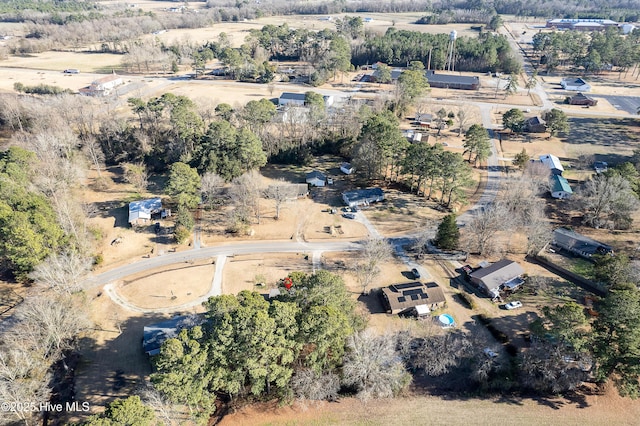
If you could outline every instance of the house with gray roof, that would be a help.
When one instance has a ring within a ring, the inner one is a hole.
[[[365,189],[361,189],[343,192],[342,197],[343,201],[347,206],[352,207],[367,205],[376,202],[383,201],[385,197],[384,193],[381,188],[369,188]]]
[[[568,229],[564,228],[559,228],[554,231],[552,244],[557,247],[584,258],[591,260],[594,255],[598,255],[613,254],[613,248],[608,245],[597,241]]]
[[[316,170],[313,171],[306,174],[306,183],[312,186],[319,187],[324,187],[326,184],[327,179],[325,175],[322,173]]]
[[[587,92],[591,90],[591,86],[582,78],[565,78],[560,83],[563,89],[570,91]]]
[[[498,297],[502,286],[513,288],[513,284],[521,281],[521,277],[524,273],[523,268],[517,263],[508,259],[504,259],[470,273],[469,276],[470,281],[491,297]]]

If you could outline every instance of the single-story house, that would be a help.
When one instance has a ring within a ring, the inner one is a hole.
[[[469,278],[471,282],[479,287],[487,294],[492,297],[497,297],[502,286],[511,282],[517,282],[520,277],[525,273],[522,267],[517,263],[508,259],[504,259],[470,273]]]
[[[606,172],[608,169],[608,163],[603,161],[596,161],[593,166],[596,173],[598,174]]]
[[[539,157],[540,161],[546,166],[548,167],[553,175],[562,175],[564,169],[560,162],[559,158],[550,154],[546,154]]]
[[[592,259],[593,255],[613,254],[613,250],[611,246],[604,244],[565,228],[559,228],[554,230],[554,234],[552,244],[562,249],[587,259]]]
[[[427,113],[416,113],[415,120],[415,122],[419,123],[421,125],[426,126],[430,126],[433,120],[433,114]]]
[[[597,105],[597,100],[584,94],[580,92],[575,95],[570,97],[569,100],[569,104],[574,105],[578,105],[593,106]]]
[[[554,175],[551,177],[552,183],[551,194],[553,198],[562,199],[570,198],[573,192],[567,180],[563,177],[559,175]]]
[[[143,332],[143,350],[147,355],[152,356],[159,354],[162,344],[167,340],[178,336],[182,329],[196,326],[202,324],[203,320],[202,316],[192,315],[179,316],[167,321],[145,326]]]
[[[278,99],[278,106],[293,105],[304,106],[306,97],[304,93],[299,93],[283,92]]]
[[[278,99],[278,106],[293,105],[301,106],[305,106],[306,93],[301,93],[283,92]],[[334,101],[334,97],[329,95],[324,95],[323,97],[326,108],[332,105]]]
[[[591,90],[591,86],[587,82],[581,78],[568,78],[562,80],[560,84],[564,90],[573,91],[583,92],[587,92]]]
[[[425,73],[430,87],[439,88],[459,89],[464,90],[478,90],[480,87],[479,77],[475,76],[464,76],[448,74],[437,74],[434,70],[429,70]]]
[[[87,87],[80,89],[79,93],[86,96],[94,96],[96,97],[107,96],[112,93],[113,89],[118,86],[124,84],[124,80],[114,72],[113,74],[99,79],[94,81]]]
[[[142,200],[129,203],[129,217],[128,222],[132,225],[137,225],[144,224],[151,220],[152,216],[161,213],[162,209],[162,202],[160,198],[154,198],[152,199]]]
[[[317,187],[324,187],[326,184],[326,177],[323,173],[313,170],[315,171],[310,172],[306,174],[306,183]]]
[[[381,295],[384,306],[389,314],[395,314],[405,313],[415,309],[419,306],[418,312],[425,313],[444,307],[447,303],[442,289],[434,282],[425,284],[421,282],[410,282],[408,283],[396,284],[383,288]]]
[[[361,189],[357,190],[347,191],[342,194],[343,201],[347,206],[352,207],[366,205],[376,202],[383,201],[385,197],[383,192],[381,188],[369,188],[365,189]]]
[[[340,166],[340,170],[344,173],[348,175],[352,174],[354,172],[354,168],[351,164],[347,162],[343,162]]]
[[[542,133],[546,132],[546,123],[540,116],[536,116],[525,119],[523,129],[525,132],[534,133]]]

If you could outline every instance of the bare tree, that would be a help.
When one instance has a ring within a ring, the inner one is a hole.
[[[578,193],[574,200],[584,213],[584,222],[595,228],[605,227],[609,228],[628,229],[632,222],[632,214],[640,204],[628,181],[623,177],[617,174],[609,175],[600,174],[591,178]]]
[[[457,366],[462,358],[468,354],[471,344],[467,336],[461,333],[446,333],[446,334],[435,335],[429,336],[419,340],[419,344],[416,349],[413,358],[413,366],[416,368],[422,368],[427,375],[433,376],[437,376],[445,374],[449,372],[451,368]]]
[[[360,258],[354,267],[356,278],[362,288],[362,294],[367,294],[369,286],[381,271],[379,265],[392,257],[393,252],[393,248],[386,240],[377,238],[370,238],[363,244],[363,249],[360,254]]]
[[[358,390],[357,397],[364,400],[391,397],[403,390],[411,382],[411,377],[406,371],[399,355],[396,351],[396,338],[392,335],[375,336],[369,329],[352,335],[347,342],[348,351],[344,359],[343,372],[343,383],[348,386],[353,386]]]
[[[272,199],[275,203],[276,211],[275,220],[279,219],[281,209],[285,203],[296,199],[297,195],[297,190],[296,185],[287,183],[286,183],[283,178],[279,179],[277,184],[269,185],[265,191],[265,197],[268,199]]]
[[[98,179],[101,184],[103,179],[101,171],[105,160],[105,156],[99,144],[93,136],[89,136],[84,138],[83,145],[83,150],[85,154],[94,166],[98,175]]]
[[[37,265],[28,276],[37,283],[45,286],[57,292],[72,293],[81,290],[82,280],[87,273],[91,270],[92,264],[92,259],[75,251],[68,251],[60,254],[55,253],[47,257],[44,261]]]
[[[124,177],[125,181],[133,185],[137,192],[141,194],[146,191],[149,175],[146,166],[142,161],[138,163],[122,163],[121,166],[124,171]]]
[[[319,373],[311,369],[301,369],[296,372],[292,378],[291,385],[295,394],[298,398],[302,398],[310,400],[333,400],[337,399],[340,386],[340,378],[331,371]]]
[[[236,178],[232,181],[231,196],[235,204],[237,213],[239,217],[248,222],[250,217],[255,217],[260,225],[260,199],[262,191],[261,176],[257,171],[252,170]]]
[[[574,354],[562,347],[543,342],[534,342],[528,350],[522,353],[521,372],[522,384],[527,387],[539,392],[551,393],[555,394],[572,390],[579,386],[587,377],[586,366],[591,363],[582,364]]]
[[[176,411],[172,403],[166,400],[162,394],[150,385],[140,389],[138,393],[143,403],[153,409],[158,417],[163,420],[165,425],[172,426],[179,423],[176,417]]]
[[[458,137],[461,137],[463,131],[465,131],[465,128],[469,121],[471,117],[467,108],[463,106],[460,106],[456,115],[459,127],[458,132]]]
[[[483,255],[487,255],[493,253],[497,247],[496,236],[497,232],[504,226],[505,217],[501,208],[497,207],[493,204],[484,208],[484,210],[477,214],[470,220],[465,228],[465,238],[470,251]]]
[[[225,183],[223,178],[216,174],[212,172],[206,172],[201,179],[201,189],[202,197],[205,202],[210,205],[219,204],[219,197],[221,193]]]

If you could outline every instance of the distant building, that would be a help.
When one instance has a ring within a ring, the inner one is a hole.
[[[568,182],[564,177],[557,175],[553,175],[551,179],[552,179],[552,187],[550,191],[553,198],[562,199],[570,198],[573,192]]]
[[[122,77],[118,76],[114,73],[113,74],[94,81],[92,82],[90,86],[80,89],[79,93],[86,96],[90,96],[99,97],[106,96],[110,95],[117,86],[124,84]]]
[[[362,189],[343,192],[342,197],[343,201],[347,206],[352,207],[367,205],[376,202],[383,201],[385,197],[383,192],[381,188],[370,188],[366,189]]]
[[[593,106],[597,105],[597,100],[584,94],[580,92],[575,95],[570,97],[569,100],[569,104],[574,105]]]
[[[546,166],[547,166],[553,175],[562,175],[564,169],[560,162],[559,158],[550,154],[546,154],[539,157],[540,161]]]
[[[587,259],[592,259],[592,256],[597,255],[613,254],[613,250],[611,246],[604,244],[565,228],[557,228],[554,232],[552,244],[559,248]]]
[[[561,85],[564,90],[570,91],[587,92],[591,90],[591,86],[582,78],[566,78],[561,81]]]
[[[604,31],[607,27],[618,26],[617,22],[607,19],[553,19],[547,21],[546,26],[548,28],[552,28],[568,30],[587,31]]]
[[[289,105],[300,106],[305,106],[306,95],[305,93],[301,93],[283,92],[278,99],[278,106],[285,106]],[[323,97],[326,108],[333,104],[334,100],[333,96],[324,95]]]
[[[306,183],[312,186],[319,187],[324,187],[326,184],[326,176],[322,173],[318,171],[313,171],[306,174]]]
[[[150,221],[153,215],[161,214],[162,210],[162,202],[160,198],[151,199],[136,201],[129,203],[129,211],[128,222],[132,225],[138,225],[145,224]]]
[[[508,259],[503,259],[488,266],[482,267],[468,275],[471,282],[476,285],[488,295],[492,297],[498,297],[502,286],[509,288],[513,288],[513,286],[521,281],[520,277],[525,273],[522,267],[517,263]]]
[[[203,318],[199,316],[190,315],[188,316],[181,316],[162,322],[145,326],[143,332],[143,350],[147,355],[152,356],[159,354],[162,345],[166,340],[177,337],[181,330],[185,328],[190,328],[199,325],[203,322]]]
[[[545,133],[547,129],[546,128],[546,122],[542,118],[538,116],[528,118],[524,120],[523,131],[530,133]]]
[[[464,90],[478,90],[480,87],[480,82],[478,76],[464,76],[448,74],[439,74],[432,70],[429,70],[425,73],[430,87],[439,88],[459,89]]]
[[[430,311],[442,308],[447,304],[443,290],[434,282],[425,284],[420,282],[410,282],[408,283],[396,284],[383,288],[381,293],[383,304],[388,313],[395,314],[406,313],[416,309],[422,313],[429,313]]]

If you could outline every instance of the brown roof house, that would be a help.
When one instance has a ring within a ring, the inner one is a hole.
[[[523,282],[520,277],[525,273],[522,267],[517,263],[508,259],[503,259],[486,267],[481,268],[469,274],[470,280],[487,294],[492,297],[498,297],[502,286],[503,288],[514,288],[514,285],[519,285]]]
[[[525,132],[534,133],[542,133],[546,132],[546,122],[542,118],[538,116],[534,116],[527,119],[525,119],[524,126],[523,128]]]
[[[580,92],[579,93],[569,98],[569,104],[574,105],[580,105],[593,106],[597,105],[597,100],[584,94]]]
[[[395,314],[405,313],[414,310],[425,313],[444,307],[446,303],[446,299],[442,290],[436,283],[408,282],[410,283],[395,284],[382,289],[382,295],[383,303],[388,313]]]

